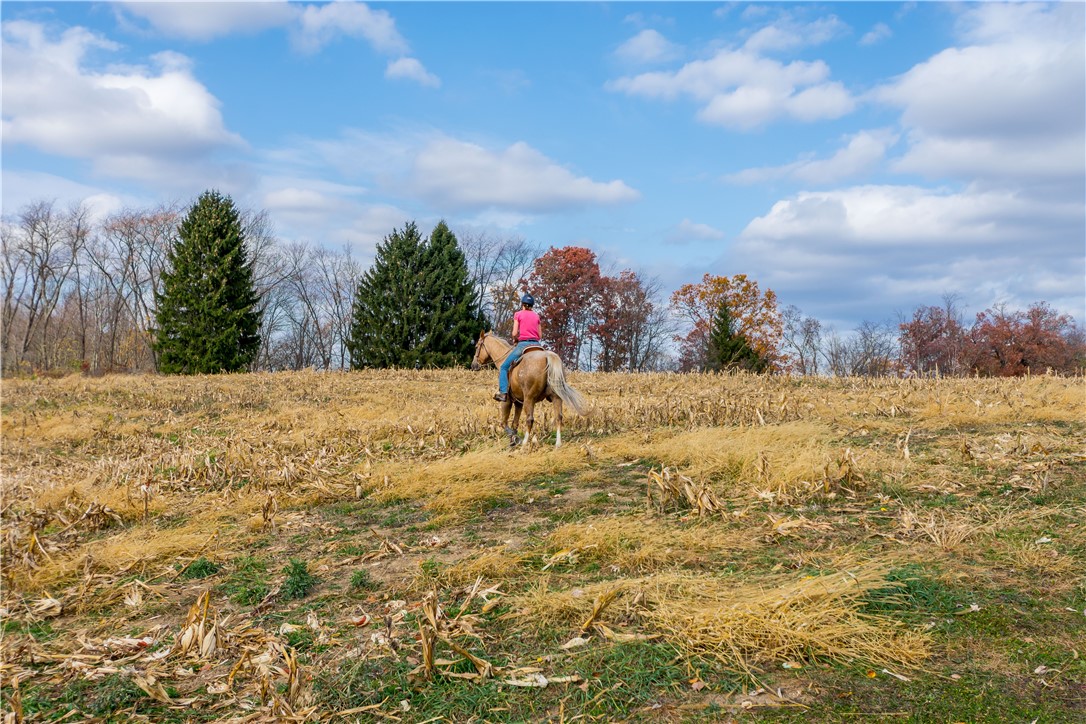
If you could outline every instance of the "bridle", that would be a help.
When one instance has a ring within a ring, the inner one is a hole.
[[[480,337],[477,341],[471,367],[474,371],[480,369],[484,363],[479,362],[481,349],[485,349],[485,337]],[[487,362],[493,362],[492,358]],[[489,358],[489,352],[487,349],[488,356]]]
[[[482,336],[477,342],[474,356],[472,364],[472,369],[479,369],[485,364],[493,364],[496,366],[508,355],[512,348],[499,358],[496,357],[486,345],[487,340],[492,336],[488,333]],[[480,355],[480,349],[485,350],[489,358],[487,362],[483,363],[478,362]]]

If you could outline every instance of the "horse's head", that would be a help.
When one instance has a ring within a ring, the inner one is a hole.
[[[494,361],[486,347],[485,340],[488,332],[482,331],[476,344],[475,353],[471,365],[472,371],[477,371],[484,365]]]

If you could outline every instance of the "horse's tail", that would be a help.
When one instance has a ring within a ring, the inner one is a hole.
[[[563,365],[559,356],[553,352],[547,352],[547,384],[550,389],[579,415],[583,415],[586,409],[586,401],[580,393],[566,382]]]

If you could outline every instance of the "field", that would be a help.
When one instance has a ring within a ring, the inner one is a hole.
[[[592,407],[586,418],[566,418],[561,449],[555,449],[550,405],[537,412],[537,440],[530,451],[510,451],[497,424],[493,371],[376,371],[171,378],[125,377],[4,380],[3,387],[2,694],[8,721],[730,721],[1083,721],[1086,712],[1086,380],[1045,377],[1005,380],[827,380],[736,376],[571,374]]]

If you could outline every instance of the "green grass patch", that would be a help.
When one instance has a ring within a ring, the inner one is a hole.
[[[233,602],[242,605],[254,605],[260,602],[268,595],[270,588],[268,577],[267,565],[262,559],[250,556],[244,556],[233,561],[233,569],[221,587],[222,592]]]
[[[180,577],[184,579],[202,579],[218,573],[221,569],[220,565],[204,557],[200,557],[194,561],[182,572]]]
[[[281,592],[285,600],[291,600],[304,598],[319,583],[319,579],[310,573],[306,562],[291,558],[284,570],[287,576],[281,588]]]
[[[350,588],[355,591],[372,591],[379,588],[378,582],[374,580],[368,569],[359,569],[352,573],[350,581]]]

